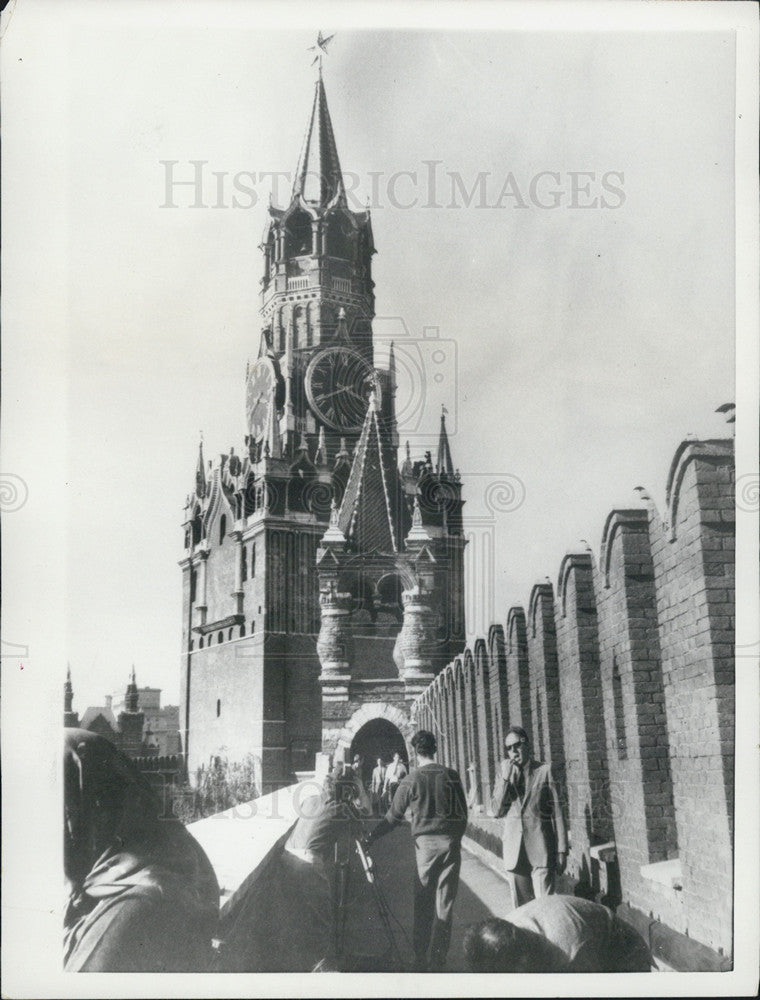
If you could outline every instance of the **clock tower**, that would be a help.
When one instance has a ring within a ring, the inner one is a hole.
[[[438,462],[406,460],[399,469],[394,348],[387,369],[375,368],[373,348],[374,287],[371,274],[374,249],[370,212],[349,209],[320,67],[308,124],[287,207],[271,206],[262,242],[261,325],[256,358],[245,373],[245,447],[207,464],[200,449],[193,493],[187,499],[184,523],[181,724],[190,777],[217,757],[252,760],[260,789],[285,784],[314,767],[315,754],[365,753],[366,759],[404,747],[412,699],[464,645],[462,500],[458,473],[453,470],[443,417]]]

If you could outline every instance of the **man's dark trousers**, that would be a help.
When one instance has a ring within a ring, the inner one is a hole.
[[[415,850],[417,869],[414,900],[414,926],[413,935],[416,966],[418,970],[443,971],[450,941],[454,902],[458,887],[461,864],[461,853],[460,840],[444,835],[418,835],[415,839]]]

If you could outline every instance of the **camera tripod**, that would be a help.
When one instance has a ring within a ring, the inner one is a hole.
[[[347,903],[349,896],[351,851],[349,843],[347,850],[344,845],[336,845],[336,867],[333,903],[333,951],[336,969],[329,968],[330,962],[326,958],[321,960],[313,971],[373,971],[371,967],[379,962],[376,957],[367,955],[348,955],[345,950],[345,935],[347,911]],[[359,858],[366,881],[370,885],[374,901],[389,943],[389,949],[393,962],[393,969],[379,968],[374,971],[402,971],[404,966],[391,924],[392,915],[377,877],[372,857],[367,853],[361,839],[352,836],[353,845]]]

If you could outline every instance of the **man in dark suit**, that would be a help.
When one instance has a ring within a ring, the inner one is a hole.
[[[524,729],[514,726],[509,729],[505,738],[506,760],[502,761],[492,798],[491,809],[494,816],[505,818],[502,832],[504,864],[510,880],[515,907],[520,906],[534,898],[554,893],[555,877],[562,874],[565,868],[567,852],[567,837],[558,794],[549,765],[532,760],[529,739]]]

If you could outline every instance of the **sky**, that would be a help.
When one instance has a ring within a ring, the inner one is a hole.
[[[324,62],[324,80],[341,162],[361,207],[369,197],[374,231],[378,361],[394,338],[401,368],[401,436],[418,456],[435,445],[441,404],[447,406],[453,458],[463,476],[468,522],[468,632],[472,638],[528,598],[535,581],[555,580],[564,552],[588,545],[598,555],[603,524],[611,507],[636,505],[634,486],[645,486],[663,513],[666,476],[673,453],[684,436],[725,436],[728,430],[714,409],[734,397],[734,41],[728,31],[362,31],[323,23],[325,33],[338,29]],[[312,29],[265,31],[244,4],[229,24],[136,15],[134,4],[112,4],[107,15],[87,17],[23,51],[31,72],[49,58],[57,69],[54,86],[39,84],[27,156],[36,169],[18,225],[50,234],[46,252],[19,277],[34,304],[10,356],[32,383],[16,402],[30,445],[12,456],[30,498],[21,539],[12,539],[36,595],[14,641],[59,684],[70,661],[78,712],[125,686],[133,663],[139,684],[162,687],[165,703],[176,703],[179,690],[181,513],[193,481],[200,431],[207,457],[243,447],[245,365],[257,352],[261,237],[272,180],[261,173],[294,171],[313,96]],[[193,161],[202,161],[202,207],[192,207],[196,189],[166,182],[194,178]],[[50,540],[41,553],[37,530],[42,520]],[[59,615],[45,614],[53,595],[63,601]],[[279,181],[279,204],[287,201],[288,185]]]

